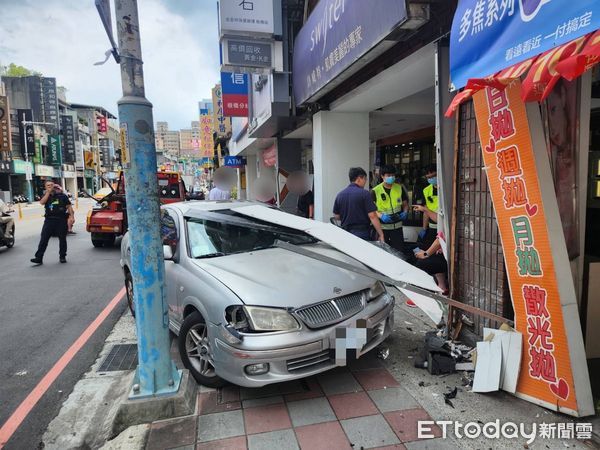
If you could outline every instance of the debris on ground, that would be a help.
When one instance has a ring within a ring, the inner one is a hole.
[[[445,403],[453,408],[454,408],[454,406],[450,399],[455,399],[458,391],[457,387],[453,387],[455,388],[449,392],[443,394]]]
[[[385,360],[389,357],[389,354],[390,352],[388,347],[383,347],[378,350],[377,355],[378,358]]]

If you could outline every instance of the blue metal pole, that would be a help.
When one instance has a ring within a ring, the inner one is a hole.
[[[181,376],[170,357],[170,344],[168,326],[168,314],[164,286],[164,261],[160,228],[160,218],[157,174],[157,161],[154,140],[152,105],[145,97],[137,4],[137,0],[116,0],[116,14],[122,77],[123,95],[118,104],[121,127],[126,129],[128,143],[130,166],[125,170],[127,207],[131,256],[131,270],[133,279],[138,343],[138,366],[130,398],[138,398],[178,392]]]

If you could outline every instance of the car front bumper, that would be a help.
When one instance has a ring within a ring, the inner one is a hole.
[[[394,315],[394,297],[386,293],[375,301],[368,303],[363,310],[346,320],[325,328],[315,330],[304,327],[299,331],[264,335],[253,335],[245,334],[241,343],[233,345],[224,340],[221,333],[229,333],[219,325],[209,324],[214,329],[208,334],[214,336],[213,357],[217,375],[226,380],[237,385],[247,387],[259,387],[269,384],[297,379],[317,374],[338,366],[345,365],[345,350],[342,358],[338,357],[336,362],[336,346],[348,344],[348,350],[355,352],[357,358],[370,351],[386,339],[393,329]],[[347,339],[343,340],[337,337],[336,330],[343,329],[360,329],[366,327],[366,342],[360,342],[357,346],[352,340],[351,333],[346,332]],[[248,375],[245,370],[247,366],[262,363],[269,363],[269,371],[260,375]]]

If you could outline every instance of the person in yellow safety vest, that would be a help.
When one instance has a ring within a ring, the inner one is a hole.
[[[403,221],[407,220],[409,210],[407,193],[400,183],[396,183],[396,170],[394,166],[384,166],[382,169],[383,182],[374,187],[371,192],[373,200],[377,207],[377,214],[380,220],[386,243],[395,249],[402,252],[404,249],[404,239],[402,225]]]
[[[420,241],[424,243],[426,247],[429,247],[437,237],[437,226],[439,205],[437,181],[437,170],[435,165],[432,164],[426,167],[425,171],[426,178],[428,182],[428,186],[423,189],[423,195],[426,205],[414,205],[414,210],[423,213],[423,228],[419,234]]]

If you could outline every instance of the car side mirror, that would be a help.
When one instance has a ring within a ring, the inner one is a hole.
[[[171,246],[167,245],[163,245],[163,250],[164,260],[172,260],[174,256],[173,253]]]

